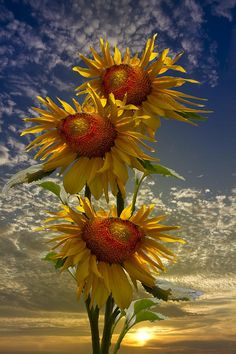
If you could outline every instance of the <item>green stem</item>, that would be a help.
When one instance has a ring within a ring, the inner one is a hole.
[[[100,344],[99,325],[98,327],[99,319],[99,310],[98,306],[90,308],[90,297],[89,295],[87,299],[85,302],[88,315],[89,319],[91,332],[92,342],[93,354],[100,354]],[[86,183],[85,190],[85,197],[87,197],[90,201],[91,199],[91,192],[89,188]]]
[[[99,309],[96,305],[96,308],[90,308],[90,297],[89,295],[87,299],[85,302],[88,315],[90,324],[91,331],[92,341],[93,354],[100,354],[100,338],[98,325],[99,317]],[[69,274],[76,280],[76,278],[72,272],[68,269]]]
[[[119,217],[124,208],[124,200],[121,193],[119,188],[118,187],[117,202],[117,213],[118,217]]]
[[[87,197],[90,201],[91,199],[91,192],[88,186],[87,185],[86,183],[85,190],[85,195],[84,193],[85,197]]]
[[[128,330],[127,331],[127,327],[126,323],[125,323],[123,328],[114,347],[113,352],[113,354],[116,354],[120,348],[121,344],[122,341],[126,334]]]
[[[142,183],[146,176],[145,172],[140,179],[141,180],[137,179],[135,181],[135,187],[134,191],[133,196],[131,207],[131,215],[133,214],[135,210],[135,206],[137,198],[138,192]]]
[[[91,332],[92,342],[93,354],[100,354],[100,340],[98,324],[99,316],[99,309],[96,305],[95,310],[92,306],[92,308],[90,308],[90,295],[85,302],[88,315],[89,319]]]
[[[104,327],[102,340],[101,347],[101,354],[109,354],[109,349],[111,344],[112,330],[114,319],[112,315],[114,305],[114,301],[111,295],[110,295],[107,301],[106,305],[104,321]]]

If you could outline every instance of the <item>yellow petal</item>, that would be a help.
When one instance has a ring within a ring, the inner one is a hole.
[[[106,288],[104,285],[104,283],[99,279],[97,283],[97,285],[95,289],[95,300],[99,308],[102,308],[106,302],[108,298],[110,293]]]
[[[97,61],[86,58],[84,55],[80,54],[80,57],[90,68],[91,69],[98,72],[98,75],[101,69],[101,65],[98,64]]]
[[[117,158],[115,154],[112,154],[113,164],[113,171],[116,176],[125,184],[128,179],[128,173],[126,165],[121,161]]]
[[[46,162],[44,165],[44,170],[47,171],[60,167],[67,165],[67,166],[75,159],[76,155],[77,154],[72,152],[69,154],[65,153],[67,154],[60,155],[57,157],[53,156],[52,161]]]
[[[111,290],[111,286],[110,282],[109,271],[110,265],[108,263],[104,262],[99,262],[98,265],[98,269],[101,274],[104,281],[106,287],[110,294]]]
[[[75,244],[76,243],[73,247],[70,247],[68,251],[67,251],[65,255],[66,257],[70,256],[74,255],[73,256],[78,254],[85,249],[86,245],[85,242],[77,240],[75,240]]]
[[[128,273],[129,274],[135,279],[140,281],[144,283],[148,286],[152,286],[151,287],[155,285],[155,279],[151,276],[149,271],[146,269],[145,268],[145,264],[140,264],[135,257],[133,257],[127,261],[124,262],[124,267]]]
[[[32,127],[24,130],[21,134],[21,136],[28,134],[33,134],[38,133],[46,129],[51,128],[51,126],[46,124],[42,125],[44,126],[41,125]]]
[[[81,74],[82,76],[87,78],[94,77],[98,76],[98,72],[94,70],[90,69],[87,69],[82,67],[76,66],[78,67],[73,67],[73,70],[79,72],[80,76]]]
[[[105,155],[105,159],[102,167],[96,172],[101,173],[102,173],[109,169],[112,169],[113,164],[112,161],[112,154],[109,152],[108,151]]]
[[[79,160],[74,163],[74,164],[66,174],[64,177],[64,185],[65,189],[68,193],[73,194],[80,192],[81,190],[84,186],[86,182],[87,176],[87,170],[89,163],[90,163],[88,158],[86,157],[82,157],[84,158],[79,158]]]
[[[90,268],[91,270],[94,274],[95,275],[100,278],[102,277],[102,276],[98,269],[96,256],[95,255],[91,255],[90,258]]]
[[[76,265],[80,263],[82,259],[83,260],[88,258],[89,260],[90,252],[86,247],[84,250],[80,252],[76,255],[73,258],[73,265]]]
[[[96,199],[98,200],[101,196],[103,192],[103,176],[99,174],[100,175],[95,176],[95,178],[90,182],[88,184],[89,187],[91,192],[95,198]]]
[[[79,197],[81,206],[83,209],[87,217],[90,219],[94,218],[95,214],[96,215],[94,211],[88,198],[86,197],[87,198],[83,198]]]
[[[133,292],[132,287],[121,265],[115,264],[111,264],[110,271],[110,279],[112,291],[112,294],[114,298],[116,304],[122,309],[127,308],[130,304],[132,300]]]
[[[114,55],[114,61],[116,65],[120,65],[121,63],[121,54],[119,49],[115,46]]]
[[[140,60],[140,65],[143,69],[149,62],[154,49],[155,37],[156,39],[157,34],[155,34],[152,38],[147,41],[145,49]]]
[[[81,284],[89,275],[89,271],[90,271],[89,267],[90,261],[90,256],[86,257],[84,261],[80,263],[79,264],[76,271],[76,277],[78,284]]]
[[[130,205],[125,208],[123,210],[120,215],[120,218],[126,220],[130,218],[131,216],[132,209],[132,205]]]
[[[62,100],[59,98],[57,98],[62,105],[66,112],[68,112],[68,113],[73,115],[73,114],[77,113],[76,112],[73,107],[66,102]]]

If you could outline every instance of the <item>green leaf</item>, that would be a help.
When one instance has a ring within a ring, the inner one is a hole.
[[[157,301],[150,299],[140,299],[134,302],[134,313],[136,314],[143,310],[149,309],[150,308],[156,305],[157,303]]]
[[[37,184],[46,190],[50,191],[51,192],[57,196],[59,198],[60,198],[61,188],[59,185],[51,181],[47,181],[43,182],[39,184]]]
[[[55,252],[50,252],[43,258],[41,259],[44,260],[49,261],[55,263],[55,261],[56,261],[54,257],[56,254]]]
[[[153,288],[145,286],[146,285],[142,284],[144,288],[148,293],[152,294],[155,298],[160,299],[167,302],[168,301],[192,301],[194,300],[203,294],[201,291],[182,287],[177,284],[174,284],[168,281],[163,280],[159,280],[159,284],[154,286]]]
[[[58,254],[54,252],[50,252],[42,259],[48,261],[54,264],[55,268],[56,269],[57,269],[61,268],[64,264],[66,260],[66,258],[63,259],[59,258],[59,259],[54,257]]]
[[[176,112],[180,115],[185,118],[189,120],[192,120],[197,121],[195,120],[201,121],[205,121],[209,118],[205,117],[204,117],[195,113],[191,112]]]
[[[152,288],[147,286],[143,284],[142,284],[144,288],[147,292],[151,294],[156,298],[167,302],[169,299],[171,295],[171,290],[170,288],[166,290],[161,288],[158,286],[157,285]]]
[[[151,311],[142,311],[138,313],[137,313],[134,325],[140,322],[147,321],[151,321],[151,322],[159,320],[164,320],[165,318],[164,316],[158,313],[155,313]]]
[[[155,316],[154,317],[155,313],[149,309],[152,308],[150,307],[156,306],[158,302],[156,299],[144,298],[145,299],[134,300],[126,311],[126,318],[127,328],[129,328],[133,327],[136,323],[147,320],[151,320],[153,317],[153,320],[160,319]],[[148,318],[144,317],[145,313],[147,317],[148,315]]]
[[[61,268],[64,264],[66,260],[66,258],[62,259],[57,259],[55,264],[55,268],[57,269]]]
[[[55,170],[48,171],[44,171],[43,168],[44,164],[37,164],[19,172],[13,175],[10,179],[5,185],[3,189],[3,193],[6,194],[12,187],[25,183],[31,183],[35,181],[39,180],[51,174]]]
[[[167,167],[160,164],[152,164],[150,161],[144,160],[139,159],[140,163],[142,164],[146,171],[145,172],[146,175],[153,174],[159,174],[168,177],[170,176],[173,177],[183,180],[185,180],[185,178],[177,173],[177,172]]]
[[[65,190],[63,186],[61,186],[56,183],[52,181],[47,181],[40,183],[37,185],[51,192],[57,196],[63,204],[68,205],[69,200],[68,199],[68,194]]]

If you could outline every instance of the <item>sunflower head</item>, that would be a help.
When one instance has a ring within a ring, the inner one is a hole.
[[[128,179],[128,167],[144,170],[138,159],[155,160],[141,150],[142,146],[152,151],[154,151],[143,142],[150,139],[138,132],[136,126],[138,119],[133,117],[133,112],[138,108],[121,100],[116,100],[111,92],[108,98],[100,98],[92,88],[87,88],[91,98],[81,106],[75,99],[73,107],[64,101],[60,100],[62,107],[58,106],[49,98],[44,99],[38,97],[47,109],[33,108],[40,116],[24,120],[39,124],[25,130],[21,135],[40,133],[27,147],[28,151],[34,148],[40,148],[35,157],[44,161],[44,170],[48,171],[60,168],[64,175],[64,185],[67,192],[72,194],[79,193],[86,183],[97,200],[104,193],[108,201],[109,187],[113,194],[117,196],[118,188],[125,197],[125,185]]]
[[[82,234],[82,238],[86,243],[87,246],[96,257],[100,261],[111,263],[121,263],[125,260],[129,258],[138,248],[140,244],[143,234],[141,230],[134,224],[127,220],[123,220],[119,218],[109,217],[100,219],[98,218],[88,222]]]
[[[65,118],[61,120],[58,129],[59,133],[68,146],[75,152],[80,156],[92,158],[95,157],[104,157],[106,153],[110,151],[114,143],[117,134],[115,127],[110,120],[105,118],[97,113],[78,113],[71,115],[69,115]]]
[[[118,65],[114,65],[106,69],[102,77],[102,87],[105,97],[108,97],[110,93],[113,93],[116,99],[123,100],[126,95],[127,97],[127,103],[139,106],[142,102],[146,100],[151,91],[151,81],[147,73],[141,68],[137,66],[133,67],[127,64],[122,64]]]
[[[144,50],[139,57],[137,54],[132,57],[128,47],[123,56],[117,47],[114,48],[114,53],[112,56],[108,41],[100,40],[101,54],[91,48],[93,59],[89,59],[83,55],[80,56],[87,66],[87,68],[76,66],[73,69],[83,76],[90,79],[89,83],[98,93],[102,97],[107,97],[111,92],[116,99],[122,100],[126,97],[127,103],[135,105],[139,107],[138,115],[146,118],[139,121],[141,128],[145,128],[152,137],[159,126],[161,117],[168,118],[190,123],[195,119],[198,112],[205,113],[210,111],[202,111],[203,104],[190,101],[189,99],[200,100],[204,99],[192,96],[182,92],[174,90],[187,82],[194,83],[198,83],[198,81],[183,77],[168,76],[162,75],[169,70],[177,71],[185,73],[185,69],[176,63],[183,53],[180,53],[175,56],[170,56],[168,47],[160,53],[155,52],[155,42],[156,34],[153,37],[147,40]],[[86,93],[88,81],[77,87],[78,94]]]
[[[162,242],[185,242],[181,239],[165,232],[178,227],[160,224],[164,216],[148,218],[154,206],[142,206],[135,214],[131,215],[131,206],[126,207],[118,217],[115,206],[106,212],[102,209],[95,211],[87,198],[80,198],[80,205],[73,209],[64,205],[62,211],[55,213],[47,221],[55,220],[66,221],[61,223],[48,226],[47,228],[62,233],[50,241],[56,241],[55,249],[59,249],[55,258],[64,260],[63,270],[74,267],[79,293],[83,293],[86,299],[90,293],[92,301],[102,308],[110,293],[119,307],[123,308],[128,307],[133,297],[132,282],[141,281],[145,286],[153,287],[159,271],[164,270],[163,258],[171,261],[175,260],[175,256]]]

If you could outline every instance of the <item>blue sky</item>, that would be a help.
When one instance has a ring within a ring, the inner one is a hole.
[[[158,209],[168,214],[171,222],[182,225],[181,235],[187,239],[188,245],[178,249],[179,262],[165,275],[165,279],[203,291],[204,295],[199,301],[192,304],[176,304],[164,305],[163,311],[171,317],[160,327],[156,326],[154,339],[149,343],[148,353],[155,353],[208,354],[231,354],[235,345],[233,331],[236,325],[232,300],[236,283],[234,261],[236,256],[233,244],[235,236],[235,139],[236,27],[235,22],[236,0],[130,1],[88,1],[0,0],[0,149],[1,183],[4,184],[11,174],[33,163],[32,156],[23,151],[28,138],[20,137],[20,133],[24,128],[23,117],[32,115],[31,106],[37,104],[36,95],[58,97],[70,101],[75,95],[74,89],[82,81],[71,68],[79,63],[78,51],[88,55],[90,45],[97,47],[100,36],[108,39],[113,45],[117,43],[122,50],[128,45],[133,53],[142,50],[147,39],[157,32],[159,50],[169,46],[173,54],[182,50],[186,51],[179,63],[187,69],[187,76],[199,80],[201,85],[186,84],[183,91],[198,96],[208,98],[207,108],[214,111],[206,122],[201,122],[198,127],[163,119],[161,128],[157,134],[157,154],[163,164],[175,169],[185,177],[186,181],[152,177],[145,183],[139,199],[140,204],[152,201],[157,204]],[[59,277],[50,266],[40,260],[48,249],[43,241],[48,236],[33,233],[32,229],[41,224],[45,209],[54,209],[57,205],[56,200],[35,186],[22,186],[1,199],[0,265],[2,270],[0,276],[0,332],[1,338],[0,353],[18,353],[19,344],[23,353],[50,353],[63,353],[70,348],[72,354],[80,349],[84,354],[88,354],[89,333],[83,306],[75,301],[73,283],[64,275]],[[122,353],[133,353],[132,339],[124,348]],[[139,348],[137,352],[146,353],[146,349]],[[80,332],[80,343],[75,342]]]
[[[236,79],[235,54],[236,31],[233,20],[235,1],[155,1],[124,1],[120,3],[106,2],[102,1],[93,2],[79,1],[1,1],[0,63],[1,71],[0,77],[1,137],[1,164],[5,167],[15,165],[19,168],[18,162],[29,164],[28,158],[23,151],[26,140],[18,136],[24,126],[21,118],[31,114],[30,107],[36,104],[36,94],[47,95],[53,98],[57,96],[69,100],[75,95],[74,90],[81,80],[79,76],[71,70],[73,66],[79,64],[78,52],[88,53],[90,44],[98,47],[99,36],[108,38],[112,44],[118,43],[122,49],[129,45],[133,52],[142,50],[147,38],[157,31],[159,48],[170,47],[173,53],[184,50],[185,54],[181,59],[181,63],[187,70],[187,76],[200,80],[201,86],[187,84],[184,90],[209,99],[208,108],[214,110],[207,123],[201,123],[199,128],[164,120],[162,129],[157,135],[158,142],[157,149],[162,163],[177,169],[187,177],[187,184],[216,189],[228,190],[233,186],[235,169],[233,171],[235,122],[234,115],[234,86]]]

